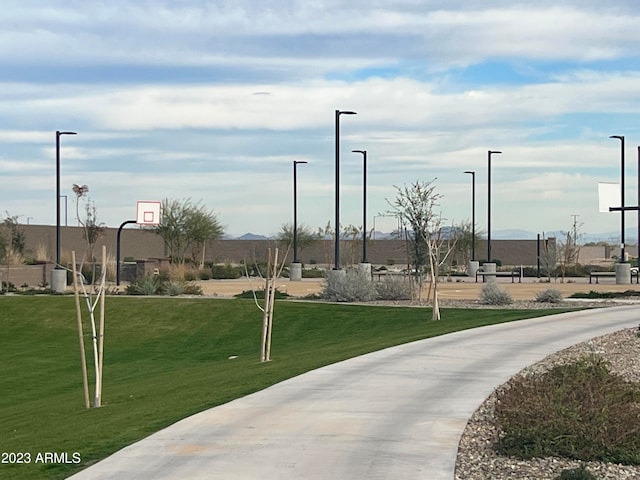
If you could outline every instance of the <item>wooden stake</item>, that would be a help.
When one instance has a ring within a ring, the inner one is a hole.
[[[98,360],[99,372],[96,372],[97,384],[96,388],[97,392],[96,397],[96,406],[101,407],[101,402],[103,371],[103,361],[104,339],[105,317],[105,301],[106,279],[106,273],[107,269],[106,260],[106,246],[102,245],[102,268],[100,296],[99,343]]]
[[[79,342],[80,347],[81,363],[82,374],[85,405],[86,409],[90,408],[89,392],[88,383],[86,361],[86,357],[84,343],[82,321],[82,316],[80,307],[79,292],[77,280],[76,260],[75,251],[72,251],[72,267],[74,291],[77,321]]]

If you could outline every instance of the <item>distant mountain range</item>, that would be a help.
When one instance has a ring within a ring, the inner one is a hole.
[[[538,233],[519,229],[506,230],[497,230],[492,232],[492,239],[499,240],[536,240]],[[579,233],[579,239],[582,244],[588,243],[607,242],[612,244],[616,244],[620,241],[620,236],[619,232],[606,232],[604,233]],[[247,240],[271,240],[275,238],[253,233],[246,233],[237,237],[230,236],[226,239]],[[636,227],[625,230],[625,243],[634,244],[637,242],[637,230]],[[381,232],[377,231],[373,233],[372,238],[376,240],[387,240],[396,238],[393,232]],[[548,232],[543,232],[546,238],[554,237],[558,238],[566,236],[566,231],[550,231]]]

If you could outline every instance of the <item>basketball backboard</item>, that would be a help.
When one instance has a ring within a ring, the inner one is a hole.
[[[136,223],[145,226],[156,226],[160,224],[161,220],[161,201],[137,201],[137,208]]]
[[[610,212],[609,207],[619,207],[621,203],[621,196],[620,183],[598,182],[599,211],[600,212]]]

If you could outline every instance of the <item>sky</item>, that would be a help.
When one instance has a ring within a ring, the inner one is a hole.
[[[640,93],[640,4],[636,0],[603,2],[587,0],[522,1],[422,0],[182,0],[166,1],[4,0],[0,20],[0,214],[18,217],[21,224],[56,224],[56,131],[78,132],[60,137],[61,223],[77,225],[75,184],[89,186],[88,198],[80,199],[80,218],[87,200],[96,207],[97,221],[113,228],[136,217],[136,202],[188,198],[214,213],[230,235],[274,234],[293,219],[293,161],[309,162],[297,166],[298,223],[315,230],[335,221],[335,110],[356,111],[357,115],[340,115],[340,218],[342,225],[363,225],[363,156],[351,150],[367,150],[367,228],[390,232],[398,222],[387,215],[398,188],[418,181],[435,183],[445,223],[470,222],[472,215],[472,177],[463,171],[475,171],[477,231],[487,230],[488,150],[502,151],[491,158],[491,230],[522,230],[539,233],[573,229],[574,219],[581,233],[620,232],[620,214],[598,211],[598,182],[621,182],[621,142],[610,135],[625,136],[625,205],[637,206]],[[627,226],[636,225],[636,211],[625,214]]]

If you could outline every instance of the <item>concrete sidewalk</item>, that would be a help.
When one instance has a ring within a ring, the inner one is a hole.
[[[70,478],[79,479],[294,479],[343,480],[366,479],[453,479],[458,443],[469,417],[493,390],[523,368],[558,350],[620,329],[639,326],[640,312],[637,305],[576,312],[474,329],[394,347],[329,366],[294,378],[254,394],[190,417],[122,450]]]

